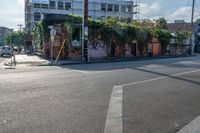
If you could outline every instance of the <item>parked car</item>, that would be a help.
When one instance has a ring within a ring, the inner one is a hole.
[[[3,46],[1,50],[1,54],[0,52],[1,56],[11,56],[13,52],[13,51],[12,47],[8,46]]]

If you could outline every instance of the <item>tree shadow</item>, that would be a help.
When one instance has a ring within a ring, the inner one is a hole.
[[[153,71],[143,69],[139,68],[134,68],[134,70],[140,71],[153,74],[167,77],[178,80],[191,83],[193,84],[200,85],[200,82],[189,79],[183,78],[179,76],[175,76],[167,74],[165,74]]]
[[[189,62],[194,59],[192,58],[192,59],[189,57],[185,58],[176,58],[166,59],[144,60],[130,61],[112,62],[88,64],[81,64],[69,65],[59,66],[62,67],[64,69],[80,70],[91,71],[107,71],[111,70],[126,69],[131,69],[140,67],[144,67],[148,65],[163,65],[170,68],[191,68],[196,69],[200,68],[200,60],[197,60],[195,63],[195,64],[186,63],[186,64],[179,62]]]

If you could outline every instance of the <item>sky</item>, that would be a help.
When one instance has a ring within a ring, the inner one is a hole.
[[[140,2],[140,18],[148,19],[155,19],[160,17],[164,17],[166,18],[168,22],[174,22],[174,20],[178,20],[183,19],[187,22],[189,22],[190,21],[192,0],[139,0]],[[23,24],[24,26],[24,0],[2,0],[1,4],[0,5],[0,26],[4,26],[6,27],[13,28],[18,31],[18,24]],[[195,11],[195,18],[200,18],[200,0],[196,0]]]

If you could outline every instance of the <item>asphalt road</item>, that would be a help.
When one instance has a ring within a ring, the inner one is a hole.
[[[180,58],[131,62],[105,63],[99,64],[77,65],[58,67],[35,67],[11,69],[0,68],[0,133],[108,133],[172,133],[176,132],[200,115],[200,56],[194,57]]]
[[[0,63],[4,61],[5,59],[5,58],[0,56]]]

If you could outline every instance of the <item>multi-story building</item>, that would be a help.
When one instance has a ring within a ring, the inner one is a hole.
[[[3,46],[4,45],[4,41],[5,35],[9,33],[14,31],[15,30],[4,27],[0,27],[0,46]]]
[[[82,15],[83,3],[82,5],[83,1],[81,0],[46,0],[47,2],[48,3],[32,2],[34,0],[25,0],[25,21],[26,29],[27,31],[31,31],[34,26],[35,22],[40,20],[43,13],[44,14],[71,14]],[[89,0],[89,17],[93,18],[94,19],[101,19],[103,18],[115,16],[115,17],[133,19],[135,15],[137,17],[139,13],[139,3],[138,1],[128,0]]]

